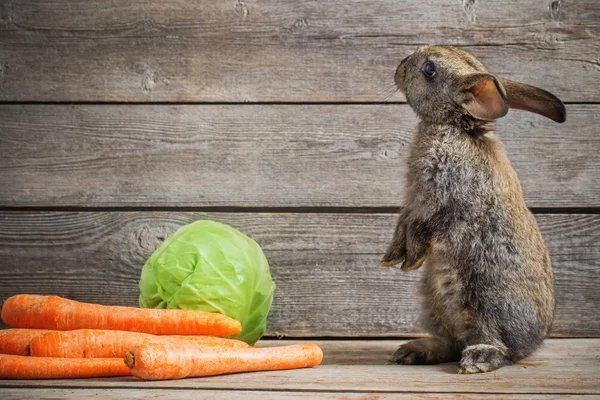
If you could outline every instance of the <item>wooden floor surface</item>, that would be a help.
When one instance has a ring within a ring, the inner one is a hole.
[[[232,398],[332,398],[337,399],[394,398],[409,399],[434,398],[445,399],[460,396],[465,399],[485,399],[510,398],[526,399],[585,398],[600,398],[600,339],[551,339],[533,356],[524,362],[489,373],[474,375],[456,375],[456,364],[451,363],[433,366],[408,366],[386,365],[386,357],[403,341],[391,340],[340,340],[316,341],[324,350],[325,357],[322,365],[312,369],[252,373],[171,381],[146,382],[132,378],[113,378],[70,380],[23,381],[0,381],[0,399],[38,398],[42,399],[59,398],[69,399],[82,398],[172,399],[195,398],[227,399]],[[294,343],[286,340],[278,341],[261,341],[260,346],[275,346]]]

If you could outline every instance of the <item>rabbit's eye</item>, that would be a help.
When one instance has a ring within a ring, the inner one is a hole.
[[[435,65],[431,62],[426,62],[423,68],[423,72],[428,78],[432,78],[436,76],[436,72]]]

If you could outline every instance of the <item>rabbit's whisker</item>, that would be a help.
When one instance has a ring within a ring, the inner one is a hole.
[[[399,90],[400,89],[396,88],[387,95],[383,101],[386,102],[390,100]]]

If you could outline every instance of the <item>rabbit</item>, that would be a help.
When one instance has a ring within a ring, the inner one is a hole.
[[[492,371],[528,356],[540,346],[552,324],[555,305],[553,273],[549,253],[533,216],[526,206],[520,183],[499,139],[492,134],[493,121],[505,115],[510,108],[529,110],[561,123],[567,119],[563,102],[550,93],[535,87],[494,76],[475,57],[460,49],[447,46],[422,46],[400,63],[395,74],[395,82],[420,120],[409,152],[404,206],[401,210],[393,238],[381,260],[381,266],[401,265],[402,272],[423,267],[422,292],[424,299],[424,327],[432,337],[413,340],[400,346],[389,359],[392,364],[431,364],[458,361],[458,373],[476,373]]]

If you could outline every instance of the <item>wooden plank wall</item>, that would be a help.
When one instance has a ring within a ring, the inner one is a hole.
[[[539,116],[516,111],[499,121],[497,130],[523,183],[526,198],[548,242],[556,273],[557,307],[553,336],[600,336],[600,198],[600,6],[596,0],[561,1],[517,0],[483,3],[463,0],[305,1],[208,0],[197,2],[171,0],[0,0],[0,300],[19,292],[57,294],[80,300],[136,306],[137,282],[142,264],[162,240],[181,225],[204,217],[220,220],[245,231],[263,246],[278,287],[269,321],[269,335],[308,336],[419,336],[418,272],[406,274],[376,266],[394,227],[395,214],[401,203],[407,146],[417,119],[392,84],[396,64],[422,43],[458,45],[479,57],[495,74],[547,88],[567,103],[568,121],[560,126]]]

